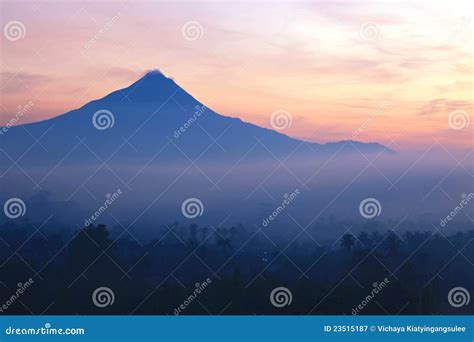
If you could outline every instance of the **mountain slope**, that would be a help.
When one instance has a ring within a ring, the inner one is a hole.
[[[308,156],[338,153],[355,153],[390,152],[390,150],[377,143],[368,144],[350,141],[325,144],[310,143],[291,138],[283,134],[232,118],[220,115],[207,108],[177,85],[172,79],[166,77],[158,71],[152,71],[128,87],[111,93],[101,99],[92,101],[80,108],[51,119],[35,123],[12,127],[4,134],[0,136],[0,162],[10,163],[20,158],[23,166],[40,165],[99,163],[105,161],[112,163],[177,163],[196,159],[213,162],[226,161],[239,161],[256,158],[285,158],[290,155],[303,155]]]

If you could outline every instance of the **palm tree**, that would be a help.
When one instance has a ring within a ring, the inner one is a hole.
[[[344,234],[341,240],[341,244],[340,242],[341,247],[349,251],[354,247],[355,243],[355,238],[352,234],[348,233]]]

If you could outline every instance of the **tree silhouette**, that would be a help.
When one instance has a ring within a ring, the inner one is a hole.
[[[392,231],[389,231],[386,239],[384,244],[385,244],[388,254],[388,255],[392,256],[396,256],[401,248],[402,242],[396,233]]]
[[[376,295],[379,305],[368,305],[360,314],[382,314],[398,312],[402,309],[402,314],[449,314],[454,312],[446,299],[448,290],[459,285],[467,288],[474,283],[474,274],[468,260],[474,260],[474,249],[470,248],[474,239],[474,230],[443,235],[425,231],[382,230],[369,233],[358,229],[357,240],[352,233],[344,234],[338,242],[340,248],[333,248],[334,243],[330,241],[317,246],[307,239],[299,239],[286,248],[288,240],[272,236],[272,243],[248,231],[242,226],[219,227],[214,233],[215,243],[206,243],[191,254],[190,246],[198,245],[210,236],[210,228],[194,225],[173,227],[176,235],[154,229],[147,240],[137,241],[129,236],[114,235],[103,225],[85,227],[72,235],[70,230],[63,234],[57,233],[63,228],[52,223],[42,229],[41,235],[31,222],[8,222],[0,223],[0,296],[9,299],[18,283],[33,277],[36,283],[21,298],[22,303],[16,303],[9,308],[8,314],[28,314],[26,307],[33,312],[42,312],[47,308],[46,314],[170,314],[208,277],[214,280],[182,314],[203,314],[214,313],[239,314],[350,314],[354,304],[367,296],[368,288],[386,278],[390,278],[390,283]],[[277,286],[285,286],[293,292],[293,303],[283,310],[278,310],[269,303],[268,294]],[[90,298],[94,290],[106,286],[115,293],[115,304],[99,311]],[[472,305],[456,309],[457,314],[472,314]],[[462,257],[456,257],[457,250],[464,247]],[[354,286],[353,278],[363,286]],[[321,302],[317,309],[312,311],[316,302]],[[229,256],[233,247],[238,252]],[[434,277],[442,269],[442,277]],[[344,226],[333,219],[333,224]],[[297,268],[304,272],[301,278]],[[32,270],[38,270],[39,279]],[[349,272],[353,279],[346,279]],[[180,239],[187,242],[185,248]]]
[[[189,238],[188,243],[191,249],[195,249],[198,243],[198,226],[194,223],[189,226]]]
[[[225,253],[226,253],[232,249],[231,244],[232,238],[229,234],[228,230],[225,229],[221,227],[217,229],[215,233],[217,246]]]
[[[355,244],[355,238],[352,234],[348,233],[347,233],[343,235],[343,236],[340,243],[341,247],[347,250],[347,251],[351,251]]]

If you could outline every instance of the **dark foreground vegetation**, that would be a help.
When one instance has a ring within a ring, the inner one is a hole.
[[[122,229],[111,233],[105,225],[90,226],[68,234],[58,234],[29,223],[16,224],[7,222],[0,227],[0,303],[3,314],[174,314],[180,306],[179,314],[191,315],[202,314],[284,314],[295,315],[354,314],[354,309],[363,303],[357,314],[474,314],[473,303],[456,308],[448,303],[448,292],[459,285],[474,293],[474,230],[448,235],[437,232],[397,232],[389,230],[369,233],[361,232],[353,235],[350,231],[332,243],[321,243],[308,232],[294,239],[271,240],[264,231],[256,231],[240,226],[224,228],[173,225],[157,230],[156,236],[145,243]],[[286,287],[291,291],[292,299],[290,304],[280,308],[273,306],[270,300],[270,294],[275,287]],[[100,287],[109,287],[113,292],[113,303],[102,308],[93,304],[93,291]],[[17,289],[31,278],[33,283],[19,295]],[[372,290],[382,282],[385,286],[375,295]],[[195,289],[205,282],[206,286],[196,293]]]

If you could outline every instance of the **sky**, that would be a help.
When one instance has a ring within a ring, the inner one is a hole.
[[[274,112],[284,112],[291,117],[291,124],[282,132],[293,137],[319,142],[350,139],[368,142],[377,141],[399,151],[430,146],[436,143],[451,149],[465,149],[474,146],[472,7],[471,1],[385,2],[334,1],[330,2],[260,2],[82,1],[20,1],[0,0],[0,18],[3,34],[0,38],[0,125],[38,121],[64,113],[133,83],[148,70],[159,69],[197,99],[220,114],[236,117],[272,129],[271,118]]]

